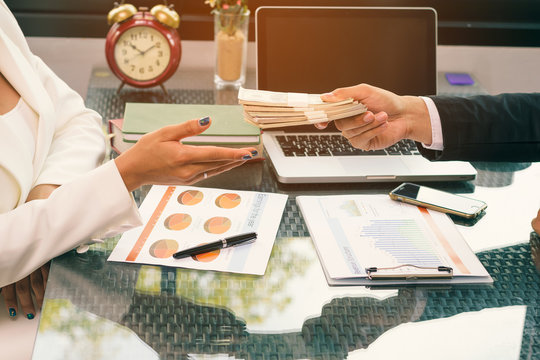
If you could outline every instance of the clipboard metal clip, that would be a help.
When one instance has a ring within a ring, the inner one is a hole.
[[[408,264],[404,264],[391,267],[373,267],[365,268],[369,280],[381,280],[396,279],[411,280],[435,278],[450,279],[453,277],[453,271],[452,267],[445,266],[431,267],[427,267]]]

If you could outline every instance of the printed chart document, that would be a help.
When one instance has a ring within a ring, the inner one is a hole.
[[[140,206],[140,212],[145,225],[125,232],[107,260],[114,261],[149,264],[196,269],[260,275],[264,274],[286,203],[287,196],[281,194],[182,186],[153,186]],[[250,244],[223,249],[183,259],[175,259],[171,256],[178,251],[218,240],[224,238],[248,232],[256,232],[258,236],[256,241]]]
[[[387,285],[417,283],[441,284],[464,283],[489,283],[493,281],[481,263],[466,242],[451,219],[445,214],[391,200],[387,195],[337,195],[333,196],[298,196],[296,200],[301,210],[317,251],[329,285]]]

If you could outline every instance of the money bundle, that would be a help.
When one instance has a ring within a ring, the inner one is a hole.
[[[367,109],[363,104],[351,98],[336,102],[323,102],[318,94],[277,92],[247,89],[240,87],[238,97],[239,102],[243,107],[245,120],[263,129],[312,124],[336,120],[364,113]]]

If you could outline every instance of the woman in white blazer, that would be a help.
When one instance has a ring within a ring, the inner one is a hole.
[[[105,143],[101,128],[101,118],[96,112],[85,108],[83,100],[48,68],[38,57],[32,54],[14,17],[4,2],[0,1],[0,106],[0,286],[11,316],[15,316],[17,295],[28,318],[33,318],[33,305],[28,288],[30,284],[29,275],[34,272],[32,287],[42,294],[44,288],[40,268],[52,258],[96,238],[111,236],[141,223],[137,209],[129,192],[144,184],[189,184],[238,166],[257,154],[254,148],[240,149],[184,146],[179,142],[181,138],[197,134],[209,127],[210,119],[206,118],[164,128],[142,138],[136,145],[116,159],[101,165],[105,150]]]

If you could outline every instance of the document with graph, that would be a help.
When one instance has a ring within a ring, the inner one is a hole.
[[[470,283],[492,283],[492,279],[451,220],[446,214],[391,200],[387,195],[336,195],[332,196],[298,196],[296,200],[300,208],[314,243],[329,285],[387,285],[416,283],[435,284]]]
[[[164,186],[154,185],[147,194],[139,209],[144,225],[125,232],[120,239],[109,257],[108,261],[115,261],[147,264],[258,275],[264,275],[288,196],[281,194],[185,186]],[[176,252],[237,235],[252,232],[257,232],[257,238],[253,243],[220,249],[176,260],[171,256]]]

